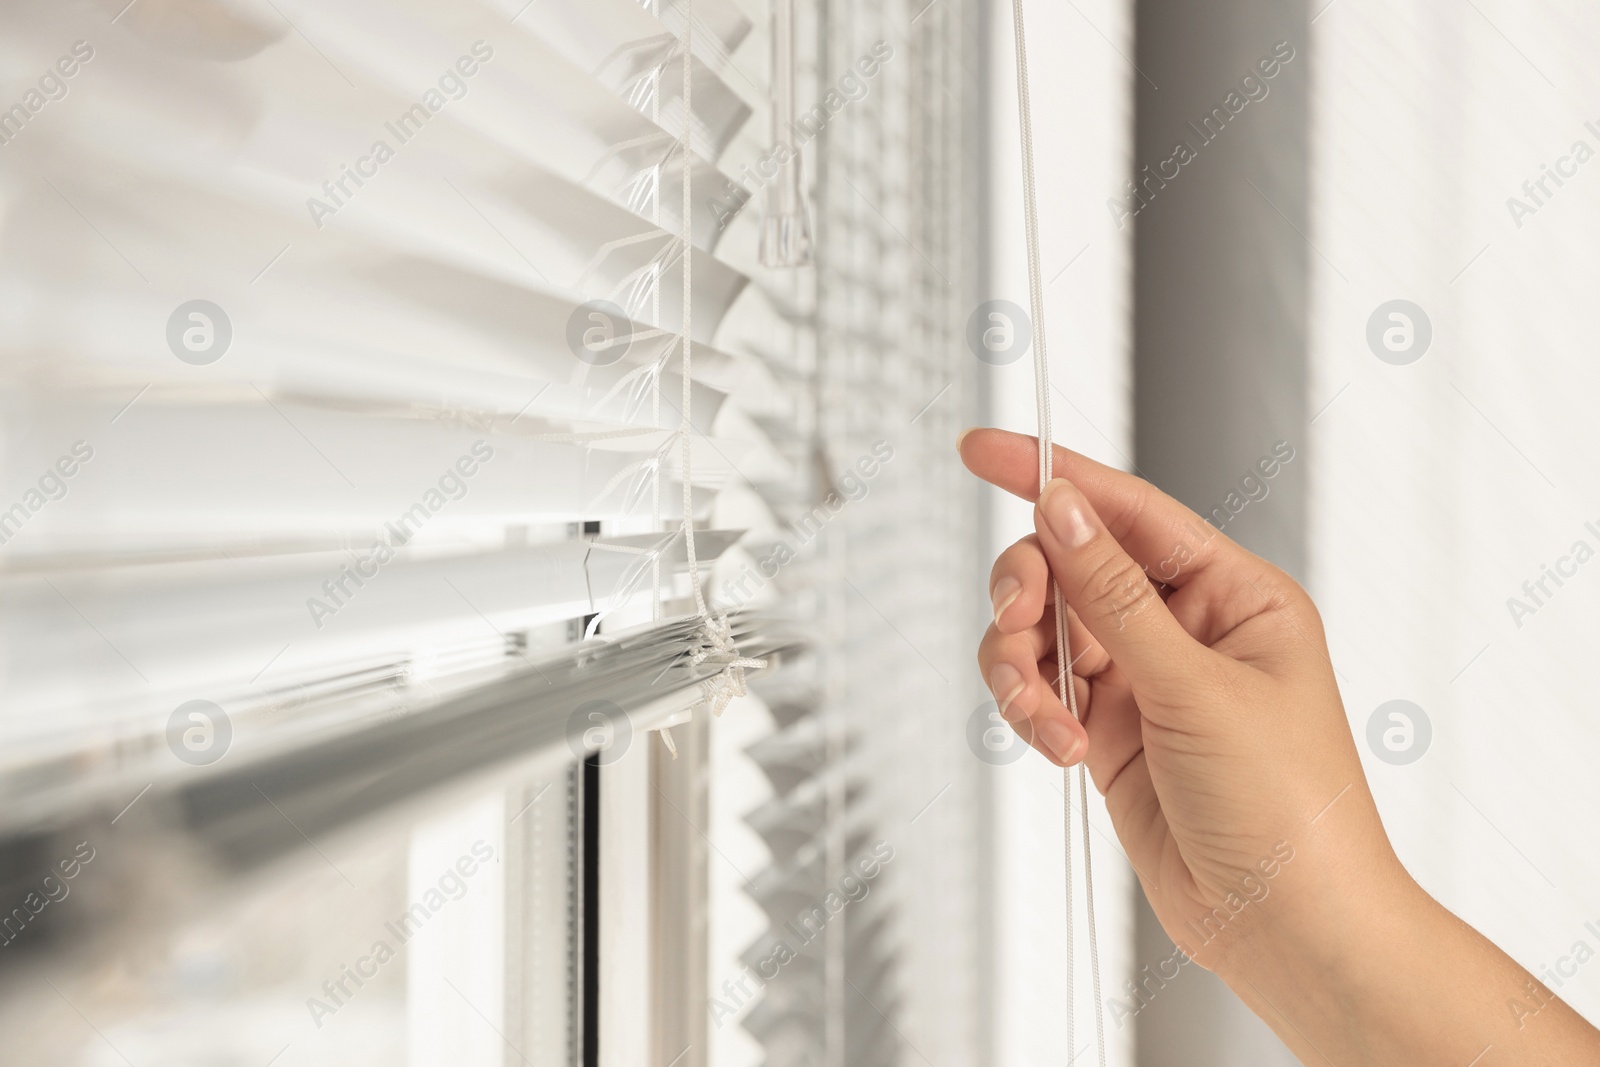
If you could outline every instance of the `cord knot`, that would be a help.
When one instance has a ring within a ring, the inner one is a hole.
[[[720,716],[731,701],[748,693],[745,671],[766,668],[767,660],[744,657],[740,654],[732,635],[730,622],[726,613],[704,616],[701,627],[696,631],[690,657],[696,666],[708,663],[721,667],[718,673],[700,682],[702,702],[709,706],[714,716]]]

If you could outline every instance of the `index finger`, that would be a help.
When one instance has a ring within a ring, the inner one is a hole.
[[[1142,479],[1107,466],[1059,446],[1053,446],[1054,475],[1068,479],[1083,492],[1112,535],[1153,580],[1180,587],[1207,569],[1223,564],[1247,566],[1255,558],[1185,506]],[[980,427],[963,432],[956,445],[964,463],[973,474],[1029,502],[1036,502],[1039,493],[1037,437]]]

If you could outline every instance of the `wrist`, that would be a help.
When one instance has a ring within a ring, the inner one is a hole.
[[[1385,1029],[1377,1017],[1412,998],[1406,986],[1417,961],[1426,958],[1430,942],[1437,944],[1452,917],[1418,885],[1391,852],[1360,863],[1347,859],[1303,866],[1275,892],[1277,908],[1264,909],[1250,937],[1237,946],[1218,975],[1293,1048],[1317,1062],[1320,1047],[1355,1051],[1358,1062],[1378,1062],[1356,1051],[1367,1047],[1369,1031]]]
[[[1343,878],[1306,866],[1309,877],[1276,893],[1278,908],[1260,910],[1259,920],[1217,971],[1244,1002],[1305,1062],[1368,1066],[1402,1063],[1418,1067],[1455,1067],[1480,1061],[1491,1047],[1498,1063],[1556,1064],[1600,1062],[1600,1034],[1502,951],[1428,895],[1392,857],[1363,870],[1348,862],[1336,866]]]
[[[1376,943],[1398,931],[1410,930],[1427,913],[1441,908],[1391,855],[1359,865],[1341,863],[1335,876],[1332,866],[1302,862],[1287,870],[1249,937],[1232,951],[1220,973],[1228,982],[1271,981],[1316,976],[1319,984],[1364,972]]]
[[[1344,1015],[1359,991],[1373,989],[1374,969],[1383,969],[1387,954],[1405,951],[1418,936],[1449,916],[1385,848],[1383,854],[1354,857],[1322,856],[1289,866],[1247,937],[1232,948],[1217,972],[1242,999],[1257,1006],[1265,999],[1270,1009],[1295,1016],[1297,1008],[1314,1014],[1332,1007]]]

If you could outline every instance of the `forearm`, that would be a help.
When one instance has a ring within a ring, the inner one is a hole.
[[[1403,874],[1383,877],[1388,885],[1320,911],[1327,925],[1312,929],[1301,916],[1294,930],[1285,924],[1245,952],[1224,976],[1234,990],[1308,1064],[1332,1064],[1344,1067],[1405,1064],[1409,1067],[1477,1067],[1600,1064],[1600,1033],[1487,939],[1438,904]]]

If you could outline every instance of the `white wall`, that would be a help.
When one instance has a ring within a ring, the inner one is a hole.
[[[1600,731],[1591,666],[1600,634],[1600,565],[1589,561],[1535,606],[1521,588],[1583,542],[1600,549],[1600,469],[1595,464],[1593,397],[1600,378],[1593,342],[1594,248],[1600,217],[1600,161],[1584,166],[1518,227],[1506,202],[1580,140],[1599,153],[1600,79],[1591,59],[1600,41],[1600,10],[1574,0],[1536,5],[1490,0],[1465,5],[1337,0],[1315,21],[1314,241],[1317,246],[1313,346],[1313,429],[1313,592],[1324,612],[1350,718],[1359,739],[1379,704],[1401,698],[1421,706],[1432,725],[1431,747],[1411,765],[1390,765],[1362,745],[1379,805],[1401,856],[1426,887],[1537,973],[1600,938],[1584,924],[1600,917],[1600,866],[1586,818],[1600,806]],[[1368,318],[1380,304],[1400,297],[1422,306],[1433,325],[1432,347],[1415,363],[1398,367],[1378,360],[1364,339]],[[1591,1018],[1600,1018],[1600,964],[1543,980]],[[1507,602],[1513,596],[1538,609],[1517,623]]]

